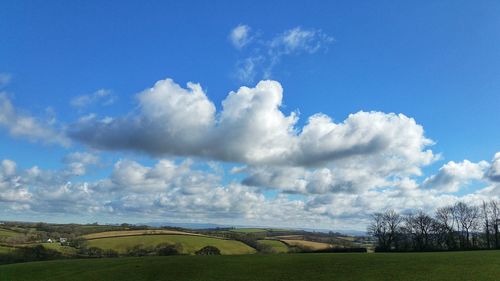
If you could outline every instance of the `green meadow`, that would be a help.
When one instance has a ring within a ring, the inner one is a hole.
[[[368,281],[391,280],[412,281],[416,280],[443,281],[499,280],[500,272],[500,251],[480,251],[476,252],[405,253],[349,254],[301,254],[267,255],[217,256],[180,256],[67,260],[25,263],[0,266],[0,280],[19,281],[61,281],[65,280],[82,281],[114,280],[119,281],[164,281],[168,280],[183,281],[222,281],[226,280],[239,281],[265,281],[270,280],[296,281],[313,280],[317,281],[346,280],[355,281],[364,280]]]
[[[125,253],[126,251],[134,246],[139,245],[146,247],[155,247],[155,246],[163,243],[178,244],[182,245],[182,254],[193,254],[198,250],[206,246],[214,246],[218,248],[223,255],[234,255],[251,254],[256,252],[254,249],[239,241],[222,239],[202,236],[182,235],[173,235],[169,234],[165,235],[146,235],[104,238],[94,239],[88,241],[88,247],[97,247],[106,250],[114,250],[120,253]]]

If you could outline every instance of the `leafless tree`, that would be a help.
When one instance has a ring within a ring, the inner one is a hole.
[[[500,244],[499,238],[500,240],[499,233],[500,213],[500,203],[495,200],[491,200],[489,206],[490,204],[490,213],[492,225],[493,227],[495,244],[495,248],[499,248],[500,247],[499,242]]]
[[[488,249],[491,248],[490,235],[490,216],[491,218],[489,204],[487,204],[484,200],[482,203],[482,213],[484,220],[484,226],[485,232],[486,244]]]
[[[379,249],[386,251],[390,250],[394,247],[397,248],[397,240],[400,232],[401,224],[403,220],[401,216],[393,210],[390,210],[383,213],[375,213],[372,217],[372,222],[368,228],[368,232],[372,235],[377,238]]]
[[[456,249],[455,227],[456,223],[455,222],[454,210],[453,206],[448,206],[437,209],[435,215],[435,227],[436,231],[439,235],[441,241],[445,244],[447,249]]]
[[[429,249],[430,244],[431,240],[431,233],[434,228],[434,219],[425,213],[420,211],[415,214],[410,214],[405,217],[405,227],[410,235],[413,237],[414,245],[415,250],[424,250]]]
[[[456,216],[461,227],[462,231],[462,248],[469,248],[471,240],[470,238],[471,234],[471,231],[477,228],[478,221],[477,220],[479,216],[479,208],[476,206],[470,206],[463,202],[459,202],[455,204],[455,208]]]

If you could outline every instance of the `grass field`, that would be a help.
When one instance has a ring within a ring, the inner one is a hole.
[[[129,236],[123,237],[105,238],[89,240],[89,247],[98,247],[102,249],[111,249],[121,253],[125,253],[130,248],[136,245],[142,245],[146,247],[153,247],[161,243],[172,243],[170,244],[180,243],[183,248],[183,253],[192,254],[196,251],[208,245],[214,246],[220,249],[222,254],[228,255],[253,254],[256,250],[239,241],[221,239],[202,236],[182,235],[160,235],[156,234],[152,235]]]
[[[45,248],[55,250],[61,253],[62,255],[67,256],[72,256],[76,254],[77,253],[77,249],[67,246],[62,246],[58,243],[42,243],[41,245]]]
[[[283,242],[276,240],[258,240],[258,243],[270,246],[276,254],[277,253],[286,253],[289,251],[288,246],[283,243]]]
[[[65,280],[80,281],[95,281],[99,280],[120,281],[134,281],[138,280],[153,281],[217,281],[302,281],[307,280],[324,281],[378,281],[383,280],[400,281],[476,281],[497,281],[500,275],[500,251],[483,251],[481,252],[469,252],[386,254],[302,254],[227,256],[183,256],[72,260],[53,261],[6,265],[0,266],[0,280],[17,281],[61,281]]]
[[[331,244],[302,240],[294,240],[282,239],[281,241],[291,246],[295,246],[299,247],[306,248],[313,250],[320,250],[330,248],[333,246]]]
[[[17,235],[18,233],[14,231],[8,229],[0,228],[0,237],[11,237]]]
[[[4,246],[0,246],[0,254],[5,254],[10,252],[13,248],[11,247]]]
[[[88,240],[102,238],[112,237],[131,236],[145,235],[158,234],[170,234],[191,235],[195,235],[202,236],[199,234],[191,233],[179,231],[167,230],[125,230],[123,231],[113,231],[101,232],[84,235],[82,237]]]

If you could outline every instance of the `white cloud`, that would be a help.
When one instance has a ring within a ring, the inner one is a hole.
[[[275,36],[268,40],[254,40],[249,35],[250,28],[245,25],[241,25],[232,30],[230,37],[231,41],[236,48],[240,49],[244,46],[248,46],[248,52],[242,52],[242,58],[238,60],[236,66],[235,77],[240,81],[246,83],[251,83],[258,79],[269,79],[272,75],[274,67],[286,56],[305,54],[313,54],[321,50],[327,50],[328,46],[335,41],[333,38],[319,29],[305,29],[301,27],[295,27]]]
[[[500,152],[497,152],[494,157],[489,171],[488,170],[488,175],[489,179],[496,182],[500,182]]]
[[[100,104],[105,106],[113,104],[116,100],[117,96],[113,94],[111,90],[105,89],[100,89],[95,92],[91,94],[87,95],[81,95],[76,97],[71,100],[70,104],[74,107],[80,108],[84,108],[96,103],[100,103]]]
[[[83,175],[87,172],[87,168],[90,166],[94,166],[99,164],[99,156],[86,152],[74,152],[69,154],[64,157],[63,162],[65,162],[67,166],[67,171],[72,175],[78,176]]]
[[[452,160],[440,168],[438,173],[426,179],[423,184],[423,188],[432,188],[444,192],[456,192],[460,190],[460,188],[468,184],[472,180],[478,180],[482,179],[489,165],[485,160],[478,163],[473,163],[467,160],[463,160],[465,161],[457,163]]]
[[[250,27],[247,25],[239,24],[241,25],[236,26],[230,33],[229,37],[231,42],[235,48],[241,49],[251,41],[250,31]]]
[[[222,103],[222,110],[217,113],[214,105],[208,98],[198,84],[188,83],[188,89],[181,88],[170,79],[158,81],[153,88],[144,91],[138,95],[140,112],[103,121],[94,116],[83,119],[72,127],[70,133],[73,138],[96,148],[112,150],[116,149],[142,151],[155,156],[170,155],[199,157],[223,161],[244,163],[254,165],[317,166],[335,162],[337,165],[352,166],[368,163],[373,167],[377,167],[377,173],[386,174],[392,171],[398,171],[402,174],[419,174],[421,166],[429,164],[436,158],[431,150],[425,148],[433,143],[424,136],[423,128],[412,119],[401,114],[389,114],[378,112],[360,112],[349,115],[347,119],[340,123],[335,123],[327,115],[319,114],[310,117],[308,123],[302,128],[296,126],[298,119],[296,112],[286,115],[280,110],[283,97],[282,85],[275,81],[261,81],[255,88],[241,87],[238,91],[229,93]]]
[[[32,141],[40,141],[49,144],[58,144],[67,147],[70,143],[69,139],[62,133],[62,130],[54,128],[54,120],[40,120],[26,113],[22,113],[12,105],[10,100],[5,93],[0,93],[0,127],[5,127],[11,136],[22,138],[25,138]]]
[[[24,170],[17,169],[15,162],[8,160],[0,161],[0,202],[4,208],[0,212],[44,214],[54,214],[63,212],[67,215],[74,214],[85,216],[97,213],[101,216],[115,217],[159,219],[172,218],[183,220],[224,223],[341,229],[353,228],[363,230],[371,213],[386,209],[393,209],[403,212],[416,209],[433,210],[438,207],[454,203],[459,200],[476,204],[483,200],[498,199],[500,195],[500,184],[485,182],[485,186],[472,193],[461,196],[444,193],[440,190],[425,188],[413,179],[408,177],[395,178],[384,188],[369,187],[355,188],[356,192],[340,191],[330,187],[341,175],[333,169],[324,168],[309,170],[297,167],[282,171],[281,177],[264,178],[264,182],[269,182],[276,178],[276,185],[282,184],[285,189],[290,185],[302,186],[305,191],[301,199],[291,199],[285,194],[279,193],[274,197],[266,197],[259,188],[245,186],[235,182],[223,185],[220,175],[210,172],[209,166],[198,165],[197,169],[191,159],[176,163],[168,159],[162,159],[149,166],[130,160],[124,159],[115,163],[112,173],[108,177],[88,182],[79,180],[79,174],[69,173],[71,166],[65,166],[62,170],[52,171],[34,167]],[[85,153],[76,153],[66,156],[64,161],[90,159]],[[353,184],[360,184],[362,179],[353,180]],[[294,182],[298,178],[305,181],[300,183]],[[285,177],[287,172],[291,173],[289,178]],[[244,168],[234,171],[245,172]],[[95,159],[90,161],[82,161],[95,163]],[[261,167],[265,172],[268,167]],[[307,185],[314,185],[313,189]]]
[[[316,52],[334,41],[333,37],[327,35],[320,30],[314,29],[304,29],[300,27],[295,27],[295,28],[288,30],[272,39],[270,43],[269,51],[273,56],[293,54],[304,52],[312,54]]]

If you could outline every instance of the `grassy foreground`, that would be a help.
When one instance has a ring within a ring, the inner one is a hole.
[[[461,280],[465,281],[478,280],[498,280],[500,273],[500,251],[484,251],[480,252],[421,253],[403,254],[300,254],[225,256],[183,256],[74,260],[68,260],[6,265],[0,266],[0,280],[19,281],[36,280],[40,281],[49,280],[55,281],[64,280],[84,281],[111,280],[123,281],[142,280],[210,281],[241,280],[253,281],[280,280],[286,281],[303,280],[401,280],[409,281],[416,280]]]

